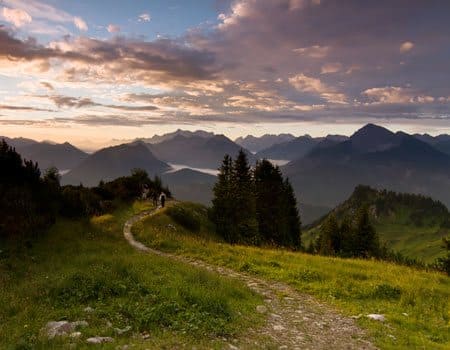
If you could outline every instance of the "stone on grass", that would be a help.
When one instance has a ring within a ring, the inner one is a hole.
[[[89,324],[85,321],[77,321],[73,322],[65,321],[51,321],[46,324],[43,330],[47,337],[51,339],[57,336],[66,336],[73,332],[77,327],[85,327]]]
[[[258,305],[257,307],[256,305],[256,310],[257,312],[262,314],[267,312],[267,307],[263,305]]]
[[[386,320],[385,316],[381,314],[369,314],[368,313],[367,318],[378,321],[383,322]]]
[[[92,344],[99,344],[113,342],[114,340],[113,338],[109,337],[105,337],[95,336],[97,337],[93,337],[86,339],[86,342]]]

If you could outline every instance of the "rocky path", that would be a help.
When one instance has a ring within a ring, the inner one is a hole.
[[[152,249],[135,240],[131,232],[132,226],[139,221],[148,216],[155,215],[156,210],[143,212],[132,217],[125,223],[123,232],[126,239],[137,250],[171,259],[242,281],[251,289],[264,297],[264,305],[259,305],[255,311],[266,314],[268,320],[262,328],[251,329],[247,335],[241,339],[230,340],[229,349],[245,348],[264,348],[266,344],[272,344],[271,348],[289,349],[376,349],[376,347],[366,340],[366,335],[355,323],[353,319],[340,315],[334,310],[318,302],[310,296],[297,292],[287,285],[282,283],[265,280],[226,268],[216,266],[197,260]]]

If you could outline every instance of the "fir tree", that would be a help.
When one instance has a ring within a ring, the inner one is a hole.
[[[287,230],[284,236],[284,245],[293,247],[297,249],[301,247],[301,224],[299,212],[297,206],[297,200],[295,196],[294,191],[290,182],[289,179],[285,179],[283,186],[283,200],[285,209],[285,213],[281,213],[286,217],[287,225]]]
[[[319,241],[319,253],[322,255],[335,255],[336,253],[335,245],[338,240],[338,237],[340,237],[339,227],[338,223],[334,214],[331,214],[322,226]]]
[[[355,230],[355,245],[353,251],[354,255],[360,257],[369,257],[378,256],[380,247],[379,243],[378,236],[374,228],[370,222],[369,215],[367,207],[361,207],[358,212]]]
[[[233,197],[234,201],[233,205],[234,213],[234,227],[236,231],[236,238],[243,243],[259,244],[258,230],[256,218],[256,211],[254,183],[250,166],[248,162],[247,157],[243,150],[241,149],[233,165],[232,180]]]
[[[216,225],[217,233],[221,236],[228,242],[233,243],[237,242],[236,231],[234,225],[234,213],[233,204],[234,200],[233,185],[233,169],[232,160],[229,155],[225,155],[223,162],[219,170],[218,180],[213,189],[214,197],[212,201],[212,212],[213,220]]]

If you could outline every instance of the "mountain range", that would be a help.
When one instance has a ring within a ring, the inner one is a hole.
[[[97,186],[100,180],[109,181],[121,176],[129,175],[133,169],[138,168],[146,170],[151,176],[158,175],[170,169],[169,165],[158,159],[152,154],[144,143],[140,142],[120,145],[103,149],[91,155],[62,177],[62,183],[77,185],[81,183],[86,186]]]
[[[245,137],[240,137],[235,139],[235,143],[247,149],[252,152],[256,153],[263,150],[273,146],[274,145],[282,143],[291,141],[295,139],[295,136],[291,134],[281,134],[277,135],[271,134],[266,134],[260,137],[256,137],[252,135],[248,135]]]
[[[12,138],[0,137],[0,139],[5,139],[5,141],[16,149],[24,158],[38,163],[41,170],[44,170],[50,167],[56,167],[61,171],[71,169],[80,163],[88,157],[88,154],[79,149],[67,142],[59,144],[43,141],[45,142],[38,142],[30,139],[22,138]]]
[[[147,144],[148,147],[155,156],[169,163],[180,164],[197,168],[214,169],[218,169],[225,154],[230,154],[233,158],[237,155],[241,147],[228,138],[223,135],[216,135],[209,137],[204,137],[195,135],[189,136],[185,136],[180,134],[169,139],[156,144]],[[256,163],[256,158],[248,151],[244,149],[251,163]]]
[[[243,144],[247,143],[254,150],[266,142],[277,142],[287,138],[291,140],[274,144],[254,154],[244,149],[252,165],[260,158],[290,161],[280,169],[290,178],[306,218],[305,223],[311,221],[346,199],[357,185],[361,184],[398,191],[428,195],[450,206],[450,154],[446,153],[446,146],[450,141],[450,136],[410,135],[403,132],[394,133],[385,128],[369,123],[349,137],[334,135],[318,138],[303,136],[293,138],[287,133],[278,138],[273,135],[266,135],[259,138],[248,136],[237,141]],[[128,174],[134,168],[143,168],[153,175],[161,175],[168,185],[172,187],[174,194],[182,199],[208,204],[212,196],[212,187],[215,181],[212,170],[218,169],[225,154],[236,155],[242,146],[224,136],[202,131],[188,131],[178,130],[172,133],[100,150],[90,155],[67,143],[56,144],[21,138],[5,139],[27,158],[38,162],[43,169],[53,164],[61,170],[71,170],[61,178],[63,183],[72,184],[96,185],[100,180],[108,180]],[[195,171],[191,168],[204,171]]]
[[[291,180],[299,198],[308,203],[332,207],[347,198],[358,184],[372,185],[376,188],[385,188],[402,192],[425,194],[450,205],[450,156],[436,149],[429,144],[403,132],[394,133],[384,128],[369,123],[352,135],[348,140],[325,147],[315,148],[303,157],[288,163],[282,170]]]

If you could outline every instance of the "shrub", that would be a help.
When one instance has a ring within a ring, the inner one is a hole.
[[[179,205],[175,205],[168,208],[166,212],[168,216],[172,218],[174,221],[190,231],[197,232],[200,230],[201,224],[199,219],[193,211]]]

